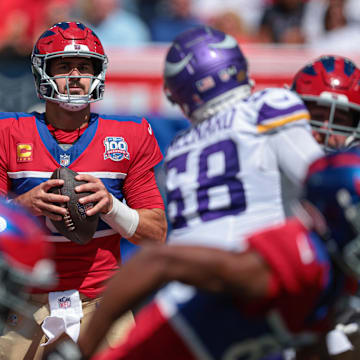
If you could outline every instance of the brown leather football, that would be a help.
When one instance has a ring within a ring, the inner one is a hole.
[[[52,174],[51,179],[64,179],[64,185],[59,187],[54,187],[49,190],[50,192],[62,195],[67,195],[70,199],[69,203],[59,204],[67,209],[67,213],[61,221],[57,221],[51,220],[56,229],[65,237],[78,244],[87,244],[92,238],[97,228],[99,217],[99,213],[88,217],[85,211],[94,206],[93,202],[84,205],[78,202],[79,199],[90,194],[85,192],[81,193],[78,193],[74,190],[76,186],[86,183],[85,181],[77,181],[75,177],[77,173],[65,167],[59,167]]]

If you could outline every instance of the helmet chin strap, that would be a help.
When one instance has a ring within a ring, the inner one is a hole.
[[[68,111],[74,112],[79,111],[84,109],[89,105],[87,104],[77,104],[61,102],[57,102],[61,108],[62,108]]]
[[[74,101],[70,101],[73,99],[67,97],[63,97],[60,95],[56,95],[55,99],[53,101],[59,105],[62,108],[68,111],[74,112],[79,111],[85,109],[88,105],[89,104],[88,102],[78,101],[82,99],[77,99]],[[70,100],[68,101],[63,101],[63,98]]]

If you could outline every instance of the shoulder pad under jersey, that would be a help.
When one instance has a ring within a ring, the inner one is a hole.
[[[255,93],[249,98],[249,104],[255,108],[256,116],[256,127],[258,132],[262,133],[276,129],[285,125],[299,124],[300,121],[307,125],[310,118],[309,113],[303,102],[297,94],[285,88],[268,88]]]

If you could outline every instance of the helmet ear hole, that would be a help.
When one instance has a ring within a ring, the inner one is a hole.
[[[101,60],[92,58],[91,61],[93,65],[94,69],[94,73],[96,77],[97,76],[101,73],[102,69],[102,62]]]
[[[44,71],[50,78],[52,75],[52,74],[50,70],[51,70],[52,66],[52,64],[55,59],[53,58],[54,59],[49,59],[43,62],[45,63],[44,66]]]

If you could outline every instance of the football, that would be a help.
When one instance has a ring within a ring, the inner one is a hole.
[[[59,167],[52,174],[51,179],[64,179],[64,185],[59,187],[54,187],[49,190],[49,192],[68,196],[71,200],[65,204],[59,204],[67,209],[67,213],[61,221],[57,221],[51,220],[57,231],[70,240],[78,244],[86,244],[91,240],[97,228],[99,218],[99,214],[87,216],[85,211],[94,206],[94,204],[90,203],[83,205],[78,200],[82,197],[89,195],[90,193],[85,192],[81,193],[76,193],[74,189],[77,186],[86,183],[85,181],[77,181],[75,177],[77,173],[65,167]]]

